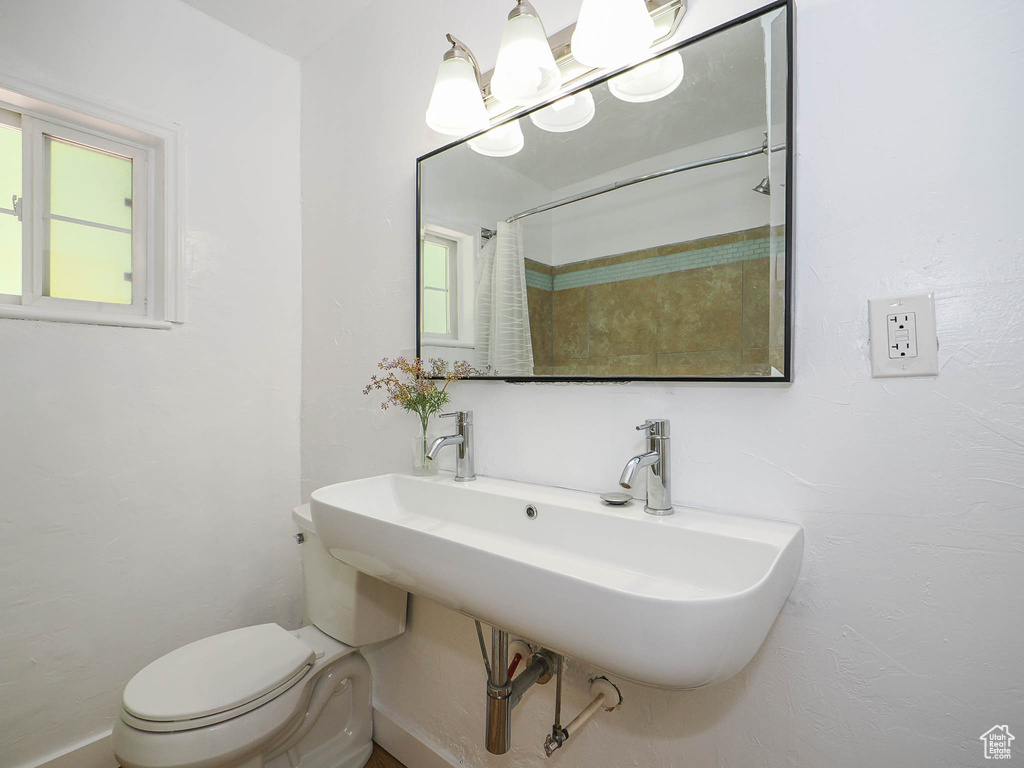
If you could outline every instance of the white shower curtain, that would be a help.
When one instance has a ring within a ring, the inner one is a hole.
[[[488,240],[478,255],[475,271],[476,346],[479,366],[490,366],[492,374],[508,376],[533,376],[534,364],[528,308],[521,224],[498,222],[496,235]]]

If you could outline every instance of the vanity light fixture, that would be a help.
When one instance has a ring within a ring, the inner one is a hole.
[[[530,114],[531,121],[538,127],[547,131],[559,133],[573,131],[583,127],[591,121],[595,114],[595,105],[593,95],[587,90],[563,98],[544,108]]]
[[[475,58],[467,46],[449,34],[447,38],[453,47],[444,54],[443,62],[439,65],[437,76],[426,115],[427,126],[440,133],[453,136],[462,136],[484,129],[490,123],[482,95],[479,68]]]
[[[509,15],[503,32],[491,84],[491,92],[498,101],[508,106],[529,106],[545,100],[557,94],[562,87],[562,77],[552,52],[542,23],[535,9],[527,0],[519,0]]]
[[[681,54],[675,51],[638,66],[609,80],[608,85],[610,92],[617,98],[623,101],[637,103],[654,101],[670,94],[680,85],[684,76],[684,66]]]
[[[572,55],[580,64],[597,68],[616,68],[634,63],[646,57],[655,38],[655,26],[644,0],[584,0],[571,42]]]
[[[486,129],[492,120],[499,121],[537,104],[558,97],[564,86],[569,91],[597,70],[635,63],[647,57],[652,46],[671,39],[687,9],[686,0],[584,0],[579,22],[545,38],[545,29],[536,10],[528,0],[517,0],[504,28],[494,70],[482,74],[470,49],[451,35],[446,36],[453,47],[446,52],[437,77],[426,116],[429,127],[441,133],[459,137]],[[663,62],[656,75],[648,69],[650,81],[630,84],[623,81],[616,96],[627,101],[653,100],[669,93],[682,78],[682,60]],[[534,122],[545,130],[564,131],[581,127],[593,117],[586,103],[577,106],[581,111],[573,121],[547,120],[552,113],[535,115]],[[485,146],[496,137],[480,139],[476,145]],[[568,102],[552,112],[569,108]]]
[[[496,126],[485,133],[473,139],[468,142],[470,148],[479,154],[491,157],[506,157],[514,155],[521,151],[524,145],[524,136],[518,120],[514,120],[507,123]]]

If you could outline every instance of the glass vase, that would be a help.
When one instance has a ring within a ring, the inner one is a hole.
[[[438,471],[437,462],[427,458],[427,453],[434,439],[429,422],[420,422],[417,436],[412,438],[412,474],[420,476],[427,476],[436,475]]]

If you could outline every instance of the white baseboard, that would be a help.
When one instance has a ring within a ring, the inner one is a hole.
[[[448,752],[431,743],[411,727],[397,722],[391,714],[381,710],[375,706],[373,710],[373,737],[375,742],[405,765],[417,768],[466,768],[464,764]]]
[[[110,731],[107,730],[86,739],[72,746],[50,754],[33,762],[24,764],[19,768],[117,768],[117,764],[110,741]]]

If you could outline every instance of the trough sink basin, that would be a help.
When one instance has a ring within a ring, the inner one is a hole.
[[[484,477],[470,483],[455,482],[450,473],[430,477],[390,474],[323,487],[312,493],[311,508],[316,533],[330,554],[360,571],[554,650],[638,683],[669,689],[693,688],[720,682],[736,674],[752,659],[780,611],[796,579],[802,555],[803,528],[792,523],[678,507],[670,517],[645,515],[641,501],[617,508],[604,505],[596,494]],[[532,519],[525,510],[530,504],[538,511]]]

